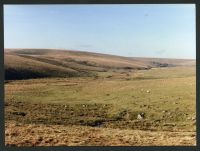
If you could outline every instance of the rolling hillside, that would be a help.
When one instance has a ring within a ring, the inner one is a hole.
[[[147,58],[131,58],[111,55],[95,53],[78,51],[67,50],[39,49],[5,49],[5,80],[21,79],[25,79],[47,77],[68,77],[91,76],[95,76],[97,72],[104,72],[110,70],[118,71],[125,70],[144,70],[156,67],[167,67],[191,65],[195,65],[195,60],[177,59],[169,59]]]
[[[175,59],[145,58],[132,58],[87,52],[65,50],[29,49],[13,50],[5,50],[5,122],[5,142],[6,146],[73,146],[106,145],[111,146],[115,145],[128,146],[141,145],[139,146],[158,145],[196,145],[196,77],[195,60]]]

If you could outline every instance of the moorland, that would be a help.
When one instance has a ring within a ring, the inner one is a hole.
[[[5,140],[6,146],[98,146],[96,145],[105,146],[121,145],[132,146],[143,146],[154,145],[158,146],[167,145],[196,145],[196,61],[192,59],[149,58],[127,57],[96,53],[69,50],[37,49],[6,49],[4,54],[5,60]]]

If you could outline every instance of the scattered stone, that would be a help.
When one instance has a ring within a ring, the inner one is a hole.
[[[150,90],[148,90],[145,92],[150,93]]]
[[[144,119],[145,113],[141,112],[143,113],[139,113],[137,116],[137,119],[140,120]]]
[[[13,112],[12,114],[16,115],[25,116],[27,114],[23,112]]]

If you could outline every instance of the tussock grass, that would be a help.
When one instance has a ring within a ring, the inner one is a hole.
[[[196,120],[196,73],[194,64],[194,60],[187,60],[130,58],[108,55],[85,52],[61,51],[57,54],[55,50],[33,50],[29,52],[28,50],[19,50],[6,53],[5,66],[6,79],[5,84],[5,108],[6,130],[6,145],[29,146],[54,145],[159,145],[195,145]],[[138,119],[138,117],[141,113],[145,116]]]
[[[30,115],[32,117],[40,116],[45,119],[46,124],[56,124],[58,121],[62,124],[69,124],[70,122],[66,122],[62,117],[70,120],[72,124],[79,125],[98,125],[98,120],[105,127],[139,129],[145,129],[172,130],[171,126],[165,123],[174,123],[173,129],[178,129],[188,131],[195,131],[195,119],[195,73],[192,67],[182,68],[176,66],[176,70],[169,68],[145,71],[129,72],[129,76],[131,80],[127,81],[125,75],[118,73],[111,72],[112,77],[107,78],[108,73],[104,75],[100,72],[98,80],[91,77],[54,78],[29,80],[11,81],[6,84],[6,102],[10,103],[7,108],[8,108],[6,117],[10,120],[15,120],[16,117],[18,120],[27,122],[28,119],[12,115],[13,110],[23,111],[27,112],[33,110]],[[139,122],[139,126],[137,123],[137,115],[142,112],[145,113],[145,117],[144,122]],[[72,106],[70,110],[64,110],[63,104]],[[183,70],[191,72],[182,75]],[[56,114],[54,115],[53,109],[58,108]],[[74,116],[67,113],[72,110]],[[155,71],[154,80],[152,77],[153,71]],[[37,108],[33,107],[32,103],[36,104]],[[84,113],[83,116],[79,116],[79,113]],[[74,122],[70,117],[76,119]],[[48,112],[49,116],[44,117]],[[57,116],[60,120],[55,120]],[[161,74],[162,71],[167,74]],[[37,118],[33,121],[37,122]],[[80,122],[81,118],[84,121]],[[56,103],[58,107],[54,106]],[[32,118],[29,122],[34,120]],[[23,102],[18,104],[17,102]]]
[[[196,132],[170,132],[158,131],[154,132],[150,131],[132,130],[118,129],[104,128],[100,128],[77,126],[50,125],[38,124],[22,124],[14,122],[6,122],[6,129],[5,133],[6,137],[5,141],[7,146],[67,146],[175,146],[179,145],[184,146],[192,146],[196,145]]]

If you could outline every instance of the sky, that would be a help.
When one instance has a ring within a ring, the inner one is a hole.
[[[139,4],[130,4],[128,5],[4,5],[4,48],[34,48],[57,49],[65,49],[86,51],[132,57],[146,57],[169,58],[181,58],[196,59],[196,41],[195,4]]]

